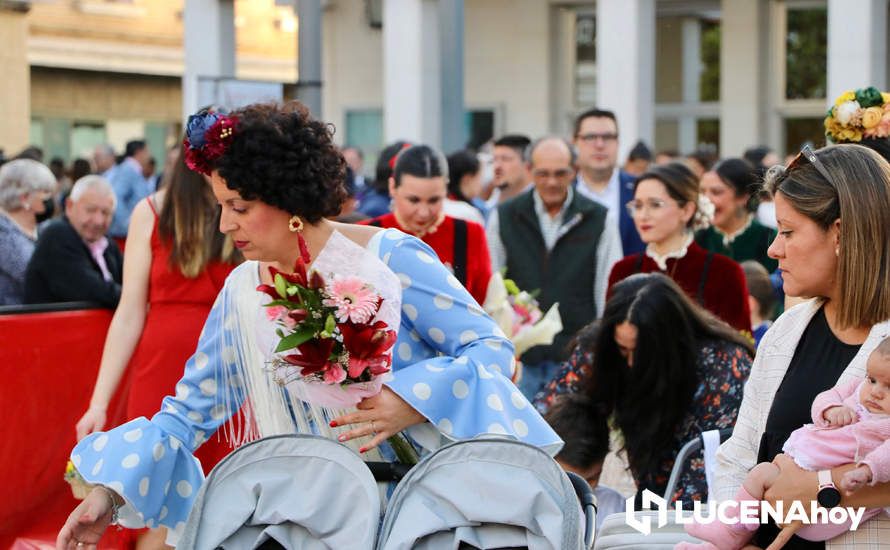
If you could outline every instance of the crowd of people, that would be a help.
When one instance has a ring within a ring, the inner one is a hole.
[[[734,429],[720,451],[711,486],[701,454],[682,466],[671,500],[685,503],[709,498],[816,500],[816,468],[856,489],[843,502],[876,508],[890,505],[883,463],[862,462],[855,452],[836,460],[813,460],[812,441],[792,434],[811,421],[823,428],[850,425],[884,413],[890,394],[887,339],[890,326],[890,167],[875,139],[810,149],[780,165],[772,151],[755,146],[742,157],[655,155],[640,142],[620,165],[618,121],[611,111],[594,108],[577,116],[572,137],[507,135],[492,139],[486,152],[463,150],[446,155],[429,145],[399,141],[382,149],[371,177],[358,147],[335,147],[330,129],[295,103],[247,106],[229,115],[207,110],[195,116],[232,125],[220,148],[209,150],[192,127],[155,186],[145,177],[146,143],[130,142],[120,163],[106,147],[97,148],[91,169],[65,187],[47,166],[31,158],[12,159],[0,168],[0,304],[88,301],[115,309],[90,405],[78,423],[76,455],[88,481],[98,485],[59,534],[61,547],[94,543],[114,514],[127,526],[153,528],[133,535],[158,547],[176,537],[193,501],[163,492],[161,483],[141,488],[141,467],[121,466],[123,437],[137,464],[163,461],[182,483],[201,484],[202,475],[190,456],[195,452],[205,473],[230,450],[238,437],[204,442],[234,414],[263,436],[279,432],[298,408],[260,380],[208,391],[207,371],[217,380],[257,374],[237,370],[264,357],[251,333],[268,329],[251,311],[257,283],[271,284],[266,266],[290,272],[303,247],[321,265],[339,253],[361,262],[383,262],[402,297],[391,379],[353,413],[315,411],[331,425],[311,428],[384,460],[394,460],[385,438],[404,430],[420,450],[494,430],[551,450],[562,466],[597,485],[607,451],[619,451],[638,490],[664,493],[680,447],[708,429]],[[479,305],[503,278],[534,294],[542,312],[557,304],[563,328],[551,341],[513,357],[511,343]],[[777,530],[770,524],[754,532],[690,530],[709,544],[769,544]],[[106,426],[105,410],[127,367],[134,373],[125,426]],[[597,487],[601,516],[623,510],[623,499],[608,487]],[[839,384],[850,390],[810,418],[813,401]],[[788,548],[814,548],[843,530],[793,539]],[[55,201],[64,215],[40,222]],[[785,296],[810,299],[785,311]],[[337,273],[358,268],[339,262]],[[226,357],[229,341],[240,356]]]

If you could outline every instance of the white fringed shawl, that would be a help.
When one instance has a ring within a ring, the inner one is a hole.
[[[217,381],[226,387],[241,388],[245,397],[242,413],[230,424],[225,437],[237,445],[263,437],[292,433],[312,433],[335,439],[339,433],[355,427],[330,428],[330,420],[356,409],[331,409],[310,403],[305,400],[304,382],[296,380],[283,387],[276,382],[270,360],[278,341],[273,323],[267,320],[263,306],[269,298],[255,289],[260,283],[258,262],[248,262],[230,276],[223,293],[223,325],[220,329],[221,356],[229,367],[222,370],[224,380]],[[379,258],[376,252],[379,241],[379,232],[364,249],[335,230],[311,266],[329,280],[336,276],[359,276],[384,298],[378,317],[398,332],[400,324],[401,288],[399,279]],[[222,392],[227,397],[226,408],[234,414],[239,404],[230,392]],[[352,440],[346,444],[357,450],[371,439],[367,437]],[[382,460],[376,449],[365,453],[365,460]]]

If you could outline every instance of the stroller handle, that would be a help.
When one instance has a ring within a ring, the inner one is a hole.
[[[584,543],[586,549],[592,548],[595,531],[595,518],[597,511],[596,498],[588,482],[579,475],[572,472],[566,472],[570,480],[584,511],[585,522]]]
[[[676,489],[683,467],[692,454],[704,448],[704,435],[700,434],[699,436],[689,441],[683,445],[677,455],[667,484],[662,498],[669,503],[673,494]],[[731,436],[733,431],[733,426],[724,428],[718,430],[720,441],[723,442]]]

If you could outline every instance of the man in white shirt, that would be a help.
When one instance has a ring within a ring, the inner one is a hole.
[[[602,205],[608,209],[611,215],[611,221],[620,232],[623,254],[628,255],[642,251],[645,247],[625,206],[633,197],[635,177],[621,171],[617,164],[619,134],[617,120],[613,112],[600,109],[591,109],[579,115],[575,120],[574,143],[578,151],[578,175],[575,188],[579,194]]]

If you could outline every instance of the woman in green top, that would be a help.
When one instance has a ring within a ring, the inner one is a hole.
[[[765,226],[758,222],[753,214],[757,206],[755,198],[758,186],[755,168],[742,158],[729,158],[720,162],[702,176],[701,183],[701,192],[714,204],[715,210],[711,226],[696,233],[695,241],[703,248],[730,257],[738,262],[754,260],[760,263],[771,273],[777,268],[777,261],[768,257],[767,250],[776,235],[776,230]]]

